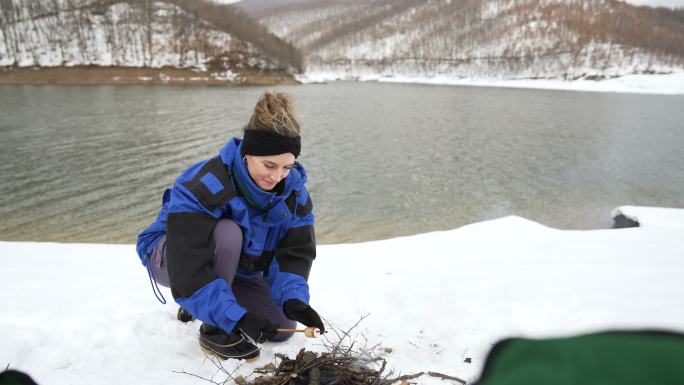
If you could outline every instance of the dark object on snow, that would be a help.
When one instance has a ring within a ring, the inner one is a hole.
[[[199,342],[201,347],[207,354],[216,356],[224,360],[229,358],[238,359],[245,359],[249,360],[258,357],[260,352],[259,348],[247,340],[241,332],[237,330],[229,334],[222,329],[209,324],[203,323],[200,328]]]
[[[506,339],[494,345],[487,358],[478,385],[541,385],[562,383],[567,384],[598,385],[603,384],[640,385],[646,384],[657,385],[684,384],[684,366],[681,361],[684,356],[684,334],[659,331],[611,331],[565,338],[537,340],[518,338]]]
[[[13,370],[7,370],[0,373],[0,385],[38,385],[30,376],[25,373],[19,371]]]
[[[279,325],[272,323],[266,319],[256,316],[251,313],[247,312],[239,321],[236,328],[249,337],[253,341],[257,343],[262,343],[268,340],[273,340],[278,333]]]
[[[281,360],[277,367],[271,364],[255,370],[254,373],[259,373],[264,375],[254,378],[253,382],[248,382],[243,378],[239,378],[234,381],[240,385],[279,385],[283,384],[300,385],[390,385],[400,381],[404,382],[425,375],[458,382],[465,385],[465,381],[458,378],[434,372],[424,372],[392,378],[389,374],[383,375],[386,363],[383,359],[379,358],[362,359],[349,351],[345,352],[336,351],[320,354],[308,351],[302,348],[294,360],[285,355],[277,353],[276,357]],[[379,370],[370,368],[364,365],[383,361]]]
[[[613,217],[614,222],[613,229],[639,227],[640,225],[638,221],[635,221],[629,218],[622,214],[618,214],[617,216]]]
[[[470,357],[466,357],[468,358],[465,358],[464,362],[467,363],[471,363],[472,361]]]
[[[319,329],[321,333],[325,333],[325,328],[318,313],[310,306],[299,300],[295,299],[286,300],[283,307],[285,315],[290,319],[295,320],[309,327],[315,327]]]
[[[194,318],[191,314],[181,307],[179,307],[177,314],[177,319],[180,321],[184,323],[190,322],[194,320]]]

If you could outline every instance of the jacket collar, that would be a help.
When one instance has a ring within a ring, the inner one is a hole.
[[[233,178],[237,189],[251,206],[261,211],[266,211],[287,197],[294,190],[299,190],[306,181],[306,173],[301,165],[297,162],[285,179],[283,189],[281,194],[265,191],[259,188],[249,175],[246,165],[242,159],[241,150],[241,146],[242,140],[238,138],[233,138],[220,150],[220,155],[223,162],[232,172]]]

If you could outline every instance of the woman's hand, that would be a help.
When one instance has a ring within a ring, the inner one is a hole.
[[[279,325],[271,323],[270,321],[258,317],[247,312],[240,320],[237,325],[237,328],[250,338],[257,343],[261,343],[268,339],[269,340],[273,339],[278,332]]]
[[[323,323],[319,315],[313,308],[299,300],[292,299],[286,301],[283,307],[285,315],[289,318],[309,327],[315,327],[319,329],[322,334],[325,330]]]

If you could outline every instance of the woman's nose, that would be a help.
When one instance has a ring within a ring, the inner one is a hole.
[[[271,173],[270,174],[270,179],[275,182],[279,182],[283,177],[281,172],[277,170]]]

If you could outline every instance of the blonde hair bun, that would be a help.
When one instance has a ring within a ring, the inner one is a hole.
[[[285,93],[272,91],[266,91],[258,101],[248,124],[244,130],[265,130],[272,131],[280,135],[288,137],[296,137],[300,136],[300,127],[296,110],[293,102],[291,96]]]

